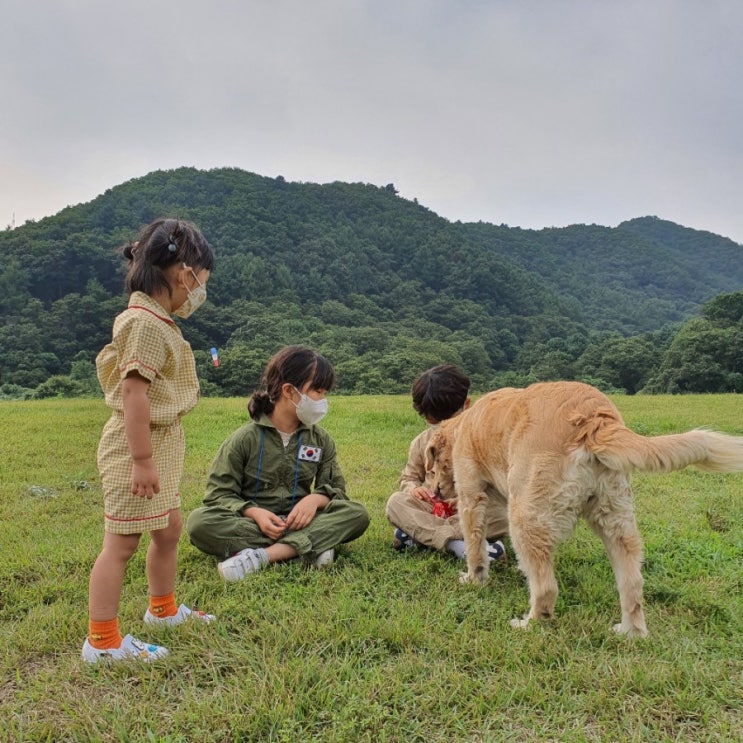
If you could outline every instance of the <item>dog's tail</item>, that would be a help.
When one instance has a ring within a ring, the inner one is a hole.
[[[627,471],[636,468],[640,470],[654,472],[668,472],[692,465],[702,470],[712,472],[732,472],[743,471],[743,438],[703,429],[697,429],[684,433],[648,437],[637,434],[625,426],[615,412],[609,409],[602,409],[588,416],[578,414],[570,421],[576,428],[579,443],[583,445],[605,465],[611,469]]]

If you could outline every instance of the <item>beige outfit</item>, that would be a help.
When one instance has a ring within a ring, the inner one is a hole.
[[[195,406],[200,393],[193,354],[178,328],[162,307],[145,293],[133,292],[130,298],[128,308],[115,319],[111,343],[104,347],[96,359],[97,373],[107,404],[113,412],[103,429],[97,453],[97,458],[104,498],[105,530],[119,534],[132,534],[166,528],[170,510],[180,507],[179,485],[183,470],[185,447],[180,419]],[[125,377],[134,370],[149,381],[150,430],[153,458],[159,475],[160,492],[150,500],[131,494],[131,456],[124,427],[121,385]]]
[[[399,481],[400,491],[393,493],[386,504],[386,515],[389,521],[422,545],[443,551],[450,540],[462,540],[463,536],[458,514],[445,518],[433,515],[431,504],[416,498],[412,494],[412,489],[425,484],[425,449],[435,428],[429,426],[410,443],[408,459]],[[508,530],[507,500],[491,492],[486,511],[486,538],[491,541],[506,534]]]

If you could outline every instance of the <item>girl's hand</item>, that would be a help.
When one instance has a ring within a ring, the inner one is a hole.
[[[243,516],[250,518],[254,520],[261,532],[271,540],[276,541],[282,537],[287,531],[287,526],[282,518],[268,510],[252,506],[243,510]]]
[[[137,496],[152,499],[154,495],[160,492],[159,480],[159,476],[153,459],[151,457],[146,459],[132,461],[132,474],[131,493]]]
[[[291,531],[298,531],[309,525],[315,516],[316,512],[319,508],[324,507],[329,501],[328,497],[318,493],[312,493],[299,500],[286,518],[286,527]]]

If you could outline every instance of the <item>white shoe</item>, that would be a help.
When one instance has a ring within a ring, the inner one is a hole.
[[[260,571],[266,564],[261,558],[256,550],[247,548],[230,557],[218,564],[218,572],[225,581],[229,582],[238,581],[244,578],[248,574]]]
[[[488,560],[491,562],[507,562],[507,556],[503,542],[499,540],[494,540],[496,541],[486,543],[487,545]]]
[[[82,649],[82,659],[87,663],[93,664],[102,661],[140,660],[146,662],[167,656],[169,652],[166,647],[144,643],[128,634],[122,640],[121,644],[118,648],[96,649],[86,639]]]
[[[216,619],[215,616],[196,609],[189,609],[185,604],[181,604],[176,614],[171,616],[159,617],[151,613],[148,607],[143,619],[145,623],[149,625],[170,626],[178,625],[189,619],[199,621],[204,623],[208,623]]]
[[[321,568],[330,565],[334,562],[335,554],[334,548],[329,548],[331,549],[326,550],[319,554],[314,563],[315,568]]]

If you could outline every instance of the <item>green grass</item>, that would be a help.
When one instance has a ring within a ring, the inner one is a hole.
[[[340,549],[337,563],[328,571],[306,571],[296,564],[278,566],[228,586],[219,580],[214,561],[181,541],[177,599],[218,614],[216,626],[178,627],[159,637],[141,623],[146,601],[143,545],[130,563],[121,604],[121,628],[145,639],[162,639],[172,654],[158,664],[90,668],[78,659],[86,632],[87,579],[101,542],[103,508],[94,457],[98,434],[108,414],[101,400],[0,403],[0,740],[15,741],[534,741],[737,741],[743,737],[741,569],[743,562],[743,475],[707,475],[691,470],[664,476],[637,474],[634,479],[637,516],[644,539],[648,640],[628,641],[608,631],[620,616],[613,578],[601,545],[582,525],[557,553],[559,592],[556,620],[521,631],[510,628],[507,621],[527,609],[526,587],[513,562],[495,569],[484,589],[458,584],[459,563],[449,556],[428,552],[400,556],[390,549],[391,528],[384,518],[384,502],[395,486],[410,440],[422,428],[406,397],[333,397],[326,425],[337,442],[351,497],[365,503],[373,519],[364,537]],[[743,396],[616,397],[629,426],[650,436],[704,425],[743,435]],[[198,506],[209,461],[223,438],[246,419],[245,400],[205,399],[186,420],[188,451],[182,491],[184,512]]]

